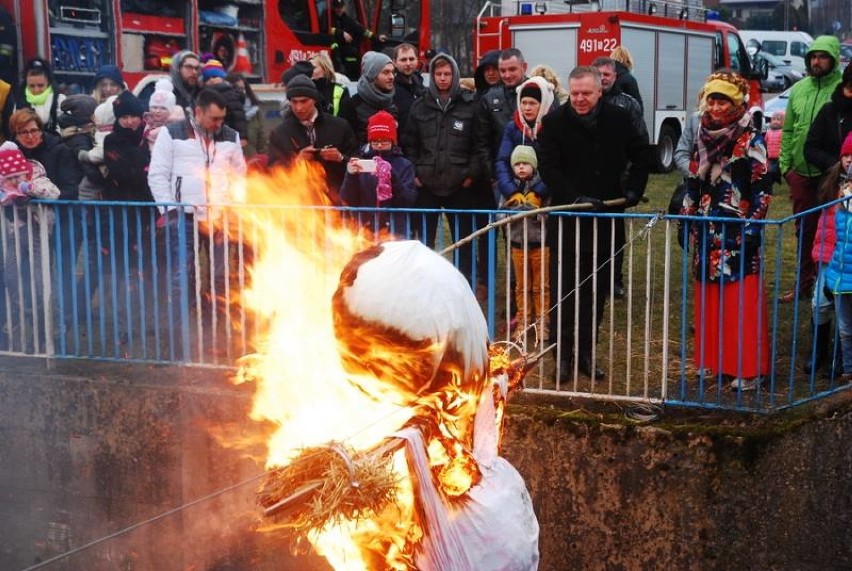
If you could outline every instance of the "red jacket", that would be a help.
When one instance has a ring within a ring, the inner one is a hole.
[[[828,264],[832,257],[834,251],[837,238],[836,227],[836,214],[837,204],[823,210],[819,219],[816,233],[811,253],[813,261],[817,264]]]

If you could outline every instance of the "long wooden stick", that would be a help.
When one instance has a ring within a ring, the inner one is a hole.
[[[472,233],[466,237],[450,245],[440,252],[441,255],[445,255],[487,233],[494,229],[516,222],[524,218],[535,216],[545,213],[560,211],[578,211],[589,210],[595,206],[590,203],[574,203],[576,204],[551,206],[525,211],[519,212],[501,219],[490,222],[484,227]],[[626,198],[619,198],[610,200],[602,201],[603,205],[609,207],[623,206],[626,202]]]

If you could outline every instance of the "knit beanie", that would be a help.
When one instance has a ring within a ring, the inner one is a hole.
[[[711,76],[711,80],[707,81],[702,89],[703,96],[705,100],[712,95],[721,95],[732,101],[737,106],[742,105],[747,94],[742,90],[740,86],[722,77],[715,77]]]
[[[114,95],[96,107],[94,114],[94,121],[99,131],[111,131],[116,119],[114,112],[114,103],[118,96]]]
[[[202,66],[201,73],[202,77],[205,82],[214,77],[224,78],[226,77],[226,73],[221,62],[215,59],[210,59]]]
[[[0,178],[4,178],[24,174],[30,176],[32,172],[32,165],[27,160],[16,144],[10,141],[8,141],[0,145]]]
[[[384,110],[380,110],[368,119],[367,132],[367,138],[369,142],[376,141],[391,140],[395,145],[397,142],[397,123],[395,118],[388,112]]]
[[[363,77],[372,82],[379,74],[386,65],[393,62],[389,56],[383,53],[373,51],[369,51],[364,53],[361,64],[361,72]]]
[[[309,61],[303,60],[298,60],[291,67],[282,73],[281,82],[286,85],[295,77],[301,75],[310,78],[313,74],[314,67]]]
[[[96,85],[103,79],[108,79],[123,87],[125,83],[121,72],[117,66],[111,64],[107,64],[100,67],[97,71],[94,78],[93,84]]]
[[[303,75],[295,75],[286,85],[286,94],[288,99],[291,99],[295,97],[308,97],[318,101],[320,100],[320,95],[311,79]]]
[[[530,97],[535,99],[539,102],[543,101],[542,100],[542,94],[541,89],[537,83],[531,82],[525,82],[522,87],[519,93],[519,100],[525,97]]]
[[[847,134],[847,135],[843,143],[841,148],[840,155],[841,156],[852,154],[852,132]]]
[[[77,94],[79,95],[71,95],[65,98],[60,105],[60,110],[63,114],[60,119],[64,118],[66,126],[74,125],[79,126],[85,125],[93,122],[93,115],[98,104],[94,98],[89,95]]]
[[[158,79],[155,84],[155,90],[149,100],[149,108],[156,107],[161,107],[166,109],[171,113],[176,105],[176,99],[173,92],[174,88],[170,79],[163,77],[165,78]]]
[[[538,164],[536,152],[533,147],[526,145],[518,145],[513,149],[510,159],[511,165],[514,166],[519,163],[526,163],[531,165],[534,169],[538,169]]]
[[[132,116],[143,117],[145,110],[143,103],[129,91],[124,91],[120,94],[119,94],[113,103],[113,109],[116,119],[119,119],[124,116]]]

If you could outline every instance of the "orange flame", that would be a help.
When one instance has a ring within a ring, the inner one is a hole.
[[[409,386],[408,380],[446,351],[440,342],[413,346],[361,343],[363,330],[354,323],[343,333],[335,319],[332,302],[345,266],[357,253],[372,245],[372,238],[347,225],[327,201],[321,169],[299,161],[293,168],[266,175],[250,174],[246,205],[239,208],[239,224],[253,251],[250,286],[242,301],[257,321],[256,353],[243,357],[236,382],[256,382],[251,419],[272,422],[277,428],[268,441],[267,468],[289,464],[304,448],[339,441],[359,452],[372,449],[407,423],[416,423],[424,434],[435,480],[447,496],[460,497],[476,484],[480,475],[472,455],[473,420],[481,393],[491,397],[486,374],[465,375],[449,354],[432,388]],[[413,569],[413,548],[422,537],[411,480],[402,451],[393,455],[394,470],[399,477],[396,505],[368,520],[350,521],[309,534],[309,539],[336,569]]]

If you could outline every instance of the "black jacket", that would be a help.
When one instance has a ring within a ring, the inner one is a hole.
[[[569,103],[544,117],[542,129],[538,139],[539,169],[541,177],[552,193],[552,205],[573,204],[582,195],[604,200],[615,199],[623,197],[621,176],[630,162],[624,192],[631,192],[641,197],[644,193],[652,158],[651,148],[645,136],[636,129],[628,110],[600,101],[597,108],[593,126],[589,126],[583,118],[577,117]]]
[[[313,80],[314,84],[322,99],[319,104],[324,112],[328,114],[337,116],[347,120],[351,124],[354,119],[351,99],[352,99],[348,89],[339,83],[333,82],[324,77]],[[337,112],[334,111],[334,101],[336,97],[335,93],[339,93],[339,100]]]
[[[415,101],[424,95],[425,89],[423,79],[419,72],[416,72],[411,75],[411,82],[402,81],[402,74],[397,73],[395,77],[394,101],[398,114],[398,132],[404,132],[406,123],[411,107]]]
[[[398,110],[393,100],[388,107],[379,107],[370,103],[360,95],[356,93],[351,99],[347,118],[356,136],[359,145],[363,145],[367,143],[367,126],[369,118],[374,114],[381,110],[385,110],[394,116],[398,121]]]
[[[846,137],[852,130],[852,99],[843,96],[843,85],[838,85],[831,98],[820,110],[812,123],[804,145],[804,156],[807,162],[824,172],[828,170],[838,162],[842,144]]]
[[[143,136],[144,125],[135,130],[123,128],[116,122],[114,129],[104,140],[104,152],[105,164],[108,168],[107,183],[104,193],[105,200],[152,202],[153,198],[148,183],[147,172],[151,157],[148,145]]]
[[[83,176],[80,164],[69,147],[62,142],[59,136],[52,133],[43,132],[43,142],[35,149],[20,148],[25,157],[30,160],[36,160],[44,166],[47,176],[60,190],[59,200],[77,200],[79,195],[79,185]]]
[[[477,150],[480,160],[483,165],[485,178],[492,181],[495,177],[493,170],[493,165],[500,147],[506,125],[510,122],[517,107],[517,89],[523,82],[517,86],[509,88],[501,83],[490,88],[478,98],[478,105],[477,120],[480,137]]]
[[[639,90],[638,83],[634,75],[621,63],[616,61],[616,72],[617,76],[615,81],[614,86],[635,99],[639,103],[640,111],[644,109],[642,98]]]
[[[402,140],[403,151],[415,166],[415,172],[422,185],[421,191],[427,191],[437,196],[448,196],[459,190],[465,178],[470,177],[476,180],[482,177],[482,167],[476,149],[480,136],[478,130],[476,97],[473,92],[462,90],[448,101],[446,109],[442,109],[435,98],[427,95],[413,103]]]
[[[647,140],[648,136],[647,127],[644,120],[641,104],[634,98],[628,94],[624,93],[618,85],[613,85],[609,92],[604,93],[604,100],[618,107],[624,108],[629,111],[633,120],[634,126],[639,132],[644,133]]]
[[[348,122],[341,118],[320,111],[314,124],[315,134],[315,147],[319,149],[328,146],[337,148],[344,156],[344,160],[338,163],[321,161],[329,187],[336,193],[342,185],[347,159],[357,153],[358,143]],[[289,165],[294,162],[301,149],[311,145],[306,129],[293,113],[288,111],[283,120],[270,134],[269,148],[270,154],[270,165]]]

